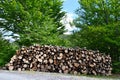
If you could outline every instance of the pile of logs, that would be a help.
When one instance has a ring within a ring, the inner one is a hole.
[[[16,70],[20,71],[29,70],[36,71],[53,72],[65,73],[76,74],[83,74],[104,75],[111,75],[111,69],[112,71],[111,64],[111,57],[109,55],[105,55],[101,53],[98,52],[100,51],[95,51],[89,50],[78,48],[77,49],[71,48],[67,48],[55,46],[51,46],[45,45],[43,46],[35,45],[33,46],[27,47],[23,47],[19,50],[17,50],[15,55],[11,58],[11,60],[7,65],[6,63],[6,68],[9,70]]]

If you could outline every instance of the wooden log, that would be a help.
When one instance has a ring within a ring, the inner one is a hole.
[[[11,71],[14,69],[14,66],[11,65],[7,68]]]
[[[73,72],[74,76],[75,75],[79,73],[76,71]]]
[[[87,74],[87,70],[85,69],[80,71],[84,74]]]
[[[18,59],[22,59],[23,56],[19,56]]]
[[[92,73],[95,75],[97,75],[96,71],[92,70]]]
[[[53,59],[49,59],[49,61],[52,65],[53,62]]]
[[[23,67],[26,68],[29,66],[26,64],[24,64]]]
[[[78,63],[74,63],[75,68],[76,67],[79,67],[79,64]]]
[[[62,70],[64,71],[66,68],[66,66],[62,65]]]
[[[18,71],[22,71],[22,69],[20,68],[18,68]]]
[[[37,60],[42,63],[43,60],[40,58]]]

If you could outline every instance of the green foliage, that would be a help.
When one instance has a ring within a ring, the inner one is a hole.
[[[114,70],[112,71],[115,73],[120,73],[120,68],[119,70],[120,64],[120,62],[117,61],[113,62],[114,69],[113,67]]]
[[[60,23],[60,21],[64,15],[66,13],[61,11],[62,7],[62,1],[58,0],[32,0],[34,1],[28,0],[4,0],[0,1],[0,7],[1,11],[0,18],[5,19],[2,21],[0,21],[1,27],[5,29],[5,30],[12,31],[14,33],[19,34],[20,38],[18,41],[16,41],[20,46],[23,45],[30,45],[34,43],[49,44],[53,43],[56,39],[60,39],[59,35],[63,34],[64,30],[64,26]]]
[[[87,26],[94,25],[98,26],[101,25],[105,25],[110,24],[114,22],[119,22],[120,18],[119,20],[120,15],[119,10],[120,12],[120,5],[119,7],[120,3],[120,0],[79,0],[80,8],[79,7],[76,11],[76,13],[79,17],[74,20],[76,21],[74,21],[76,25],[76,26],[81,28]]]
[[[79,17],[74,20],[75,25],[80,28],[80,31],[76,32],[72,35],[70,39],[73,44],[74,44],[73,46],[87,47],[88,49],[99,50],[104,53],[109,54],[111,55],[112,59],[113,72],[120,72],[120,69],[118,67],[120,66],[119,62],[120,62],[120,29],[120,12],[119,14],[120,8],[120,1],[118,0],[79,0],[80,8],[76,10],[76,12],[78,16]]]
[[[10,59],[14,54],[16,50],[17,48],[18,50],[18,46],[14,44],[10,43],[7,41],[3,39],[2,38],[0,35],[0,44],[1,42],[0,47],[0,66],[3,66],[10,61]]]

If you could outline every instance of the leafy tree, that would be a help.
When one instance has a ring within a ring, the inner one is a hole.
[[[113,66],[113,72],[120,72],[119,65],[120,67],[120,42],[119,44],[120,38],[120,12],[119,14],[120,8],[120,1],[118,0],[79,0],[80,8],[76,10],[76,12],[78,16],[79,17],[74,20],[75,25],[80,28],[80,31],[76,32],[72,35],[70,39],[73,43],[74,44],[73,46],[87,47],[88,49],[99,50],[102,52],[107,53],[105,54],[110,54],[112,58]]]
[[[2,38],[2,34],[0,32],[0,44],[1,42],[0,47],[0,66],[3,66],[10,61],[10,59],[14,54],[16,50],[17,48],[18,50],[18,46],[12,43],[10,43],[6,40]]]
[[[105,25],[110,24],[114,22],[119,22],[120,20],[120,14],[119,12],[120,8],[119,4],[120,6],[120,0],[79,0],[80,8],[79,7],[76,11],[76,13],[79,17],[75,19],[75,22],[76,26],[82,28],[82,26],[85,27],[83,26],[97,25],[95,26],[100,25]]]
[[[66,13],[61,11],[62,7],[62,1],[58,0],[24,0],[1,0],[0,3],[0,17],[2,20],[0,22],[1,27],[5,29],[5,30],[12,31],[14,33],[19,34],[20,38],[17,42],[20,44],[18,45],[30,45],[34,43],[39,43],[43,44],[47,43],[49,44],[54,42],[51,42],[57,39],[55,38],[59,38],[60,33],[61,34],[63,34],[64,30],[64,26],[60,23],[60,21],[64,15]],[[14,36],[13,34],[12,36]]]

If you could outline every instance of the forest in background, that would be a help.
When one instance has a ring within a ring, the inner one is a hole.
[[[69,35],[64,35],[65,30],[65,26],[61,23],[62,18],[65,16],[66,12],[62,11],[62,9],[63,1],[59,0],[0,0],[0,26],[1,30],[0,35],[0,66],[4,66],[10,59],[15,53],[17,49],[18,49],[22,46],[29,46],[34,44],[49,45],[53,45],[69,47],[86,47],[87,49],[98,50],[103,53],[108,54],[112,57],[112,61],[113,71],[115,73],[120,73],[120,67],[119,69],[120,63],[120,0],[78,0],[78,1],[80,5],[78,9],[77,10],[77,7],[75,12],[78,16],[78,17],[74,19],[73,23],[76,27],[80,29],[79,31],[73,31],[73,34]],[[15,41],[11,43],[3,38],[7,36],[10,36],[15,39]],[[6,35],[5,33],[9,31],[13,32],[11,33]],[[14,35],[16,34],[20,36],[18,36]]]

